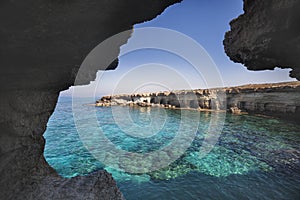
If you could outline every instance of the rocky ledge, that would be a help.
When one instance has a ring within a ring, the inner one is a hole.
[[[264,1],[244,0],[244,13],[230,22],[231,30],[225,34],[224,45],[225,51],[232,61],[244,64],[249,70],[257,70],[274,69],[275,67],[292,69],[290,76],[300,80],[300,26],[300,1],[294,0],[268,0]]]
[[[124,94],[109,96],[103,96],[100,100],[96,101],[96,106],[108,106],[119,105],[126,106],[124,105],[133,106],[155,106],[167,108],[184,109],[211,110],[227,110],[232,113],[239,114],[244,112],[264,114],[274,116],[289,117],[293,116],[299,118],[300,114],[300,81],[295,81],[295,82],[264,84],[252,84],[234,87],[188,90],[172,91],[152,93]]]

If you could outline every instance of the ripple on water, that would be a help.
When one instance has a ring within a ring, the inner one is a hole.
[[[50,118],[45,136],[46,140],[45,156],[47,160],[62,176],[71,177],[78,175],[85,175],[96,170],[105,169],[112,174],[127,199],[154,199],[172,196],[176,199],[219,198],[223,199],[242,198],[262,198],[266,196],[280,199],[299,197],[300,185],[299,168],[300,148],[300,126],[296,124],[290,124],[280,120],[248,115],[233,115],[227,114],[222,133],[217,143],[208,155],[202,158],[199,157],[199,149],[203,144],[209,125],[211,113],[200,113],[200,123],[193,142],[184,154],[168,166],[161,169],[143,174],[132,174],[117,170],[96,160],[85,147],[78,136],[73,119],[72,110],[70,98],[59,102],[54,113]],[[100,124],[103,128],[105,136],[119,148],[130,152],[147,153],[171,145],[176,133],[179,129],[180,117],[180,110],[166,110],[167,119],[159,119],[165,120],[163,128],[155,135],[145,138],[139,138],[125,133],[114,121],[111,108],[97,108],[97,116]],[[133,108],[130,111],[138,126],[144,126],[150,123],[153,119],[147,115],[159,116],[160,108],[152,109],[148,112]],[[97,139],[98,132],[88,136],[89,144],[93,147],[92,151],[102,151],[98,148]],[[85,122],[84,128],[88,131],[91,117],[87,115],[82,118]],[[77,109],[95,109],[81,104]],[[195,113],[191,112],[191,119]],[[194,120],[190,120],[191,126]]]

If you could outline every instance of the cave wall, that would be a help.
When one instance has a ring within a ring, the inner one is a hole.
[[[293,68],[289,75],[300,80],[300,11],[300,1],[296,0],[262,0],[258,1],[254,0],[244,0],[244,14],[233,20],[230,23],[231,30],[225,34],[224,45],[226,54],[229,56],[232,61],[244,64],[249,70],[259,70],[274,69],[275,67],[284,68]]]
[[[101,171],[86,177],[77,177],[70,179],[61,178],[46,162],[43,155],[45,141],[43,137],[47,122],[55,107],[58,98],[59,92],[68,88],[73,85],[76,74],[85,56],[97,45],[108,37],[125,30],[132,29],[132,25],[153,19],[167,7],[181,0],[90,0],[86,1],[78,0],[54,0],[26,0],[1,0],[0,5],[0,65],[1,69],[0,88],[1,93],[0,144],[0,199],[119,199],[123,198],[111,176],[106,171]],[[113,69],[118,65],[116,60],[113,64],[105,63],[97,67],[87,75],[87,79],[80,84],[87,84],[96,77],[96,70]],[[112,56],[117,57],[120,45],[125,44],[130,35],[112,45],[109,51]]]

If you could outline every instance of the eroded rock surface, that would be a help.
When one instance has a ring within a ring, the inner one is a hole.
[[[1,70],[0,81],[1,89],[0,108],[1,112],[0,125],[0,155],[1,159],[0,166],[0,199],[123,199],[110,175],[104,171],[93,174],[87,177],[76,177],[72,179],[66,179],[59,177],[55,171],[48,165],[43,156],[45,141],[43,137],[47,122],[55,107],[59,92],[68,88],[73,85],[76,74],[85,56],[97,45],[107,38],[122,31],[132,29],[132,25],[152,19],[162,12],[168,6],[181,0],[132,0],[128,1],[122,0],[91,0],[87,1],[75,0],[50,1],[46,0],[39,1],[31,0],[25,1],[19,0],[15,1],[3,0],[0,4],[0,62]],[[113,69],[118,65],[116,60],[112,63],[104,60],[101,64],[89,72],[80,84],[87,84],[95,78],[97,70],[106,69]],[[109,56],[117,58],[120,45],[125,44],[131,34],[127,34],[115,43],[110,45]]]
[[[249,70],[259,70],[274,69],[275,67],[284,68],[292,68],[290,76],[300,80],[300,11],[300,1],[296,0],[268,0],[264,1],[244,0],[244,13],[230,22],[231,30],[225,34],[224,45],[225,51],[232,61],[244,64]]]
[[[96,106],[126,105],[133,106],[135,105],[140,106],[157,106],[167,108],[176,108],[206,110],[208,109],[213,110],[227,110],[235,114],[239,114],[243,111],[245,112],[265,114],[267,115],[283,117],[288,117],[296,119],[300,119],[300,81],[296,81],[294,82],[267,84],[255,84],[233,87],[209,89],[200,89],[183,91],[172,91],[152,93],[132,94],[124,94],[109,96],[105,96],[96,102]]]

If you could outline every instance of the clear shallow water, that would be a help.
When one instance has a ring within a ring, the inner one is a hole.
[[[187,128],[194,125],[196,117],[200,114],[200,123],[196,125],[198,129],[190,145],[183,155],[169,165],[161,169],[142,174],[132,174],[118,171],[98,161],[85,147],[76,130],[72,110],[71,98],[61,96],[54,113],[49,121],[47,130],[45,134],[46,141],[45,156],[50,165],[54,167],[61,176],[70,177],[78,175],[84,175],[99,169],[105,169],[111,173],[117,182],[126,199],[300,199],[300,149],[299,145],[300,139],[300,126],[275,119],[246,115],[226,115],[223,130],[217,142],[208,155],[202,158],[199,155],[199,149],[204,143],[209,133],[210,120],[213,114],[204,112],[184,111],[184,116],[190,119],[189,123],[184,121]],[[119,115],[114,117],[110,108],[101,107],[95,109],[99,125],[103,130],[104,135],[118,148],[128,152],[147,153],[172,145],[180,129],[180,122],[182,118],[182,110],[166,110],[158,108],[129,108],[129,117],[121,114],[128,112],[128,107],[119,107],[113,113]],[[81,127],[89,133],[91,126],[92,116],[84,113],[96,108],[82,104],[92,102],[87,99],[80,99],[74,107],[83,111],[80,120],[84,121],[85,126]],[[98,146],[97,134],[93,135],[87,141],[98,151],[102,151]],[[134,120],[136,127],[132,128],[126,126],[126,119],[123,124],[118,121],[118,117]],[[143,129],[147,137],[142,137]],[[133,131],[132,135],[128,135],[128,131]],[[159,159],[168,159],[168,155]],[[218,113],[222,117],[223,113]],[[151,124],[154,120],[156,124]]]

